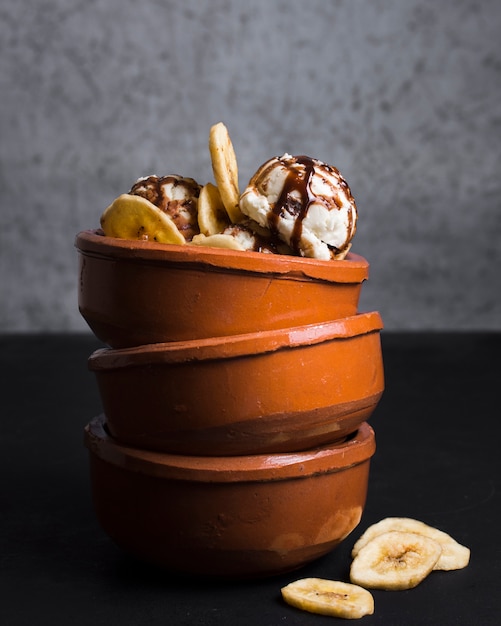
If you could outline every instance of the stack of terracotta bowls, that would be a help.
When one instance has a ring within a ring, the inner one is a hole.
[[[90,355],[89,367],[95,374],[104,412],[86,427],[85,439],[89,452],[94,506],[102,527],[119,546],[141,558],[184,573],[231,576],[263,576],[291,570],[329,552],[351,532],[360,520],[366,499],[370,459],[375,450],[374,432],[367,422],[382,395],[384,383],[380,340],[381,318],[377,312],[358,313],[361,285],[368,276],[368,262],[352,253],[343,261],[323,261],[259,253],[112,239],[92,230],[76,236],[80,270],[79,310],[95,334],[106,346]]]

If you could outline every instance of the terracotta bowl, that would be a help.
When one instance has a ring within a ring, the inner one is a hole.
[[[101,235],[96,231],[85,231],[77,235],[76,244],[79,254],[79,310],[95,335],[107,345],[117,348],[168,341],[187,340],[252,332],[327,321],[356,314],[362,282],[368,277],[368,261],[352,253],[344,261],[323,261],[255,252],[243,252],[205,247],[168,245],[110,238]]]
[[[183,454],[206,455],[235,455],[298,450],[339,440],[355,430],[370,417],[384,390],[384,377],[380,338],[381,318],[376,311],[324,324],[188,342],[174,342],[117,350],[106,348],[95,351],[89,359],[89,367],[95,374],[110,433],[116,440],[135,447]]]
[[[85,431],[85,443],[89,450],[92,492],[97,517],[104,531],[123,549],[139,558],[173,570],[189,574],[245,577],[270,575],[294,569],[329,552],[351,532],[360,521],[367,493],[370,458],[375,452],[374,432],[366,422],[347,442],[299,453],[229,457],[195,457],[143,451],[117,444],[107,435],[103,418],[90,422]]]

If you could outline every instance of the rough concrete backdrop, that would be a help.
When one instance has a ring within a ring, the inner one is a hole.
[[[6,0],[0,7],[0,263],[0,331],[78,331],[87,329],[77,310],[75,233],[97,225],[102,210],[141,175],[179,173],[204,182],[213,179],[207,145],[209,126],[222,119],[228,127],[238,156],[242,186],[266,158],[286,152],[311,155],[337,166],[348,180],[359,207],[359,226],[353,250],[369,258],[372,276],[363,289],[361,308],[381,311],[387,329],[501,329],[501,175],[501,2],[495,0],[248,0]]]

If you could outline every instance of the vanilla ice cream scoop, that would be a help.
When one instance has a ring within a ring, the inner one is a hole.
[[[305,156],[293,156],[286,154],[280,157],[274,157],[262,165],[251,179],[240,199],[241,212],[262,226],[269,229],[288,245],[297,254],[301,256],[327,260],[341,256],[347,250],[356,230],[357,208],[348,185],[337,169],[318,160]]]
[[[130,194],[144,197],[172,218],[179,231],[188,242],[200,232],[197,214],[198,203],[201,187],[194,179],[175,175],[169,175],[160,177],[152,175],[147,177],[141,178],[131,187]]]

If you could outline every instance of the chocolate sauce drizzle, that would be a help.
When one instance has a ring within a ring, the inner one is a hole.
[[[269,221],[269,226],[275,236],[278,232],[278,225],[280,217],[286,212],[294,217],[294,225],[290,240],[290,246],[295,254],[300,254],[300,245],[303,227],[303,222],[307,215],[310,205],[314,201],[322,201],[322,198],[314,195],[311,190],[311,180],[315,172],[314,166],[317,161],[307,156],[302,155],[294,157],[294,162],[304,167],[291,168],[288,161],[280,159],[281,163],[289,170],[281,193],[272,211]],[[323,163],[322,166],[336,176],[341,187],[351,202],[353,201],[349,187],[336,168]],[[332,199],[338,208],[342,208],[342,200],[334,193],[328,204],[332,208]],[[340,250],[331,244],[325,243],[335,254]],[[353,223],[353,216],[350,211],[349,218],[350,222],[349,227],[351,231]]]
[[[170,175],[159,177],[153,175],[146,178],[138,180],[131,188],[130,193],[144,197],[161,210],[172,218],[178,229],[184,237],[186,241],[191,241],[192,237],[200,233],[197,217],[197,208],[196,204],[192,198],[199,198],[200,187],[195,180],[174,175]],[[183,200],[172,200],[166,195],[164,185],[170,184],[174,187],[181,185],[187,189],[190,197]]]
[[[170,200],[166,196],[164,190],[164,185],[171,183],[173,187],[181,185],[187,188],[192,196],[198,197],[200,188],[194,180],[171,175],[159,177],[153,175],[146,178],[140,179],[133,185],[129,193],[142,196],[147,199],[160,209],[166,212]]]
[[[305,168],[290,168],[290,165],[284,161],[280,161],[289,169],[282,191],[272,211],[270,218],[270,228],[275,235],[278,231],[278,225],[280,217],[286,212],[295,218],[293,230],[290,241],[290,246],[296,255],[300,251],[299,244],[301,239],[303,222],[308,212],[309,205],[313,199],[310,189],[310,184],[311,178],[314,172],[314,160],[306,156],[296,156],[294,161]]]

